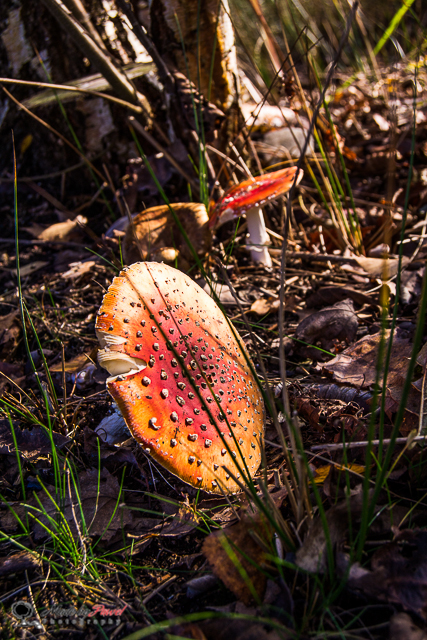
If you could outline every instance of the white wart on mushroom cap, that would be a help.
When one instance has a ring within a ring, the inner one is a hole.
[[[187,483],[210,492],[232,492],[238,490],[238,486],[224,466],[236,477],[241,479],[242,470],[253,476],[260,465],[264,423],[264,407],[261,393],[248,364],[249,357],[242,342],[230,327],[215,302],[185,274],[167,265],[155,263],[136,263],[125,269],[114,279],[105,296],[96,320],[96,331],[101,347],[99,361],[113,376],[106,381],[108,389],[120,408],[132,434],[156,460]]]

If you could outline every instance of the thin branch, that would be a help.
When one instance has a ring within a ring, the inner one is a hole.
[[[310,451],[314,452],[317,451],[334,451],[347,449],[351,449],[370,446],[388,445],[392,443],[392,439],[377,439],[375,440],[358,441],[345,443],[331,443],[320,445],[315,445],[310,447]],[[427,437],[424,435],[419,435],[412,437],[410,435],[407,437],[394,438],[393,443],[399,444],[410,445],[414,442],[418,442],[425,441]]]
[[[10,78],[0,77],[0,83],[11,84],[18,84],[28,86],[34,86],[40,88],[46,88],[54,90],[58,90],[88,94],[111,101],[132,111],[139,114],[144,113],[144,111],[141,106],[129,102],[104,93],[92,90],[66,85],[41,82],[21,80]]]

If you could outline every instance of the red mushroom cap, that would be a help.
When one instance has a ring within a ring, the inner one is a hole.
[[[238,490],[238,486],[224,466],[236,477],[255,474],[260,464],[264,422],[264,407],[261,393],[251,371],[245,347],[216,304],[196,283],[183,273],[167,265],[149,262],[132,264],[115,277],[105,296],[96,320],[96,332],[102,348],[99,353],[99,361],[113,376],[106,381],[108,389],[118,405],[132,434],[152,457],[187,483],[210,492],[232,492]]]
[[[220,201],[211,207],[209,226],[213,228],[226,210],[231,210],[236,218],[256,206],[261,206],[267,202],[287,192],[291,188],[298,167],[291,167],[246,180],[226,191]],[[297,183],[300,181],[303,175],[303,171],[301,169],[298,176]]]

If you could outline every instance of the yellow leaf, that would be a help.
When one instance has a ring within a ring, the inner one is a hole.
[[[316,468],[316,473],[314,477],[314,482],[317,484],[322,484],[326,479],[328,475],[329,471],[332,466],[336,466],[337,470],[354,472],[362,475],[365,471],[365,467],[363,466],[351,463],[347,467],[339,465],[327,465]]]
[[[22,156],[32,143],[33,139],[33,138],[32,134],[28,134],[21,142],[20,151],[21,156]]]
[[[260,316],[265,315],[271,311],[272,303],[271,297],[268,299],[263,298],[255,300],[252,304],[250,311]]]

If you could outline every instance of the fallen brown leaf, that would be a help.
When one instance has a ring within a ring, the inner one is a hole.
[[[389,640],[427,640],[427,634],[414,623],[408,614],[401,612],[393,615],[390,621]]]
[[[44,227],[35,223],[25,229],[27,231],[40,240],[45,242],[66,241],[81,234],[81,230],[87,223],[87,219],[79,214],[75,219],[53,224],[47,227]]]
[[[73,280],[77,279],[86,274],[92,273],[96,263],[94,260],[88,260],[86,261],[80,261],[75,263],[71,263],[69,269],[62,274],[63,279],[69,279]]]
[[[273,298],[259,298],[261,299],[255,300],[251,306],[250,311],[260,316],[264,316],[272,311],[272,307],[274,302],[277,300]]]
[[[371,276],[375,278],[380,278],[389,279],[396,275],[399,265],[399,259],[397,258],[391,257],[387,259],[377,258],[370,258],[362,256],[355,256],[355,259],[359,265],[361,267]],[[409,262],[409,258],[403,255],[402,260],[402,267],[406,266]]]
[[[24,429],[15,426],[14,431],[18,449],[22,457],[29,460],[33,460],[43,455],[49,455],[52,451],[52,446],[49,438],[47,434],[41,427],[35,426],[32,430]],[[7,455],[16,455],[14,442],[9,421],[5,419],[0,421],[0,454]],[[63,447],[70,442],[69,438],[56,432],[52,432],[52,437],[54,445],[59,448]]]
[[[343,385],[348,384],[356,387],[367,388],[375,383],[377,375],[377,357],[381,336],[380,332],[373,335],[365,336],[339,354],[333,359],[320,366],[323,372],[331,374],[334,380]],[[408,364],[412,349],[409,339],[396,332],[393,339],[390,365],[387,378],[387,385],[391,387],[402,384],[405,379]],[[386,345],[390,337],[390,331],[387,331],[384,337]]]
[[[333,349],[335,345],[342,341],[349,343],[353,341],[356,335],[358,324],[358,320],[354,310],[353,300],[345,299],[310,315],[303,319],[299,324],[294,335],[295,339],[299,341],[294,343],[294,348],[304,355],[317,360],[322,360],[329,356],[320,350],[308,345],[315,345],[324,350],[329,350]]]
[[[377,334],[365,336],[331,360],[320,367],[324,373],[330,374],[336,382],[342,385],[348,384],[360,388],[368,388],[375,384],[377,378],[378,352],[382,334]],[[412,351],[412,346],[406,333],[395,332],[386,382],[386,397],[385,412],[390,417],[397,411],[402,395],[403,388]],[[406,403],[404,419],[401,428],[401,434],[408,434],[412,429],[417,428],[421,393],[414,382],[411,387]],[[386,346],[390,337],[389,329],[385,334],[384,340]],[[382,373],[379,379],[379,384],[384,385]],[[423,359],[423,350],[418,357]]]
[[[329,538],[333,554],[344,542],[350,520],[358,520],[362,511],[362,504],[363,494],[359,491],[352,495],[349,501],[345,500],[332,507],[326,512],[325,516],[327,524],[327,536],[322,518],[318,516],[314,519],[312,524],[303,544],[297,551],[295,563],[302,569],[311,573],[321,573],[325,572],[328,564],[328,540]]]
[[[237,598],[248,606],[255,600],[262,601],[266,586],[266,576],[261,569],[266,560],[266,553],[263,547],[259,544],[258,539],[269,540],[270,536],[270,527],[261,517],[253,518],[245,517],[236,524],[224,530],[220,530],[210,534],[204,541],[202,550],[212,567],[214,573]],[[250,558],[251,562],[246,558]]]
[[[374,553],[371,563],[371,571],[363,571],[360,576],[350,577],[349,584],[350,588],[360,589],[367,597],[374,597],[383,601],[400,605],[407,610],[416,613],[427,621],[427,531],[419,530],[405,530],[399,533],[391,543],[384,544]]]

